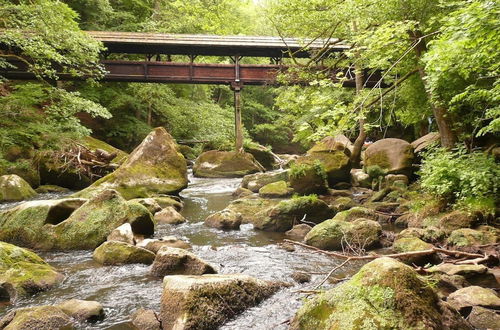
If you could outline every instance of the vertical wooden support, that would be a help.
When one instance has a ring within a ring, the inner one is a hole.
[[[235,119],[235,148],[237,152],[243,150],[243,135],[242,131],[241,110],[241,88],[242,87],[238,86],[233,88],[234,92],[234,97]]]

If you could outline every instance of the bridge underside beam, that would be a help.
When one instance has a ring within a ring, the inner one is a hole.
[[[287,71],[287,67],[276,65],[239,65],[239,77],[236,76],[235,64],[176,63],[171,62],[137,61],[111,61],[106,60],[101,62],[104,66],[107,73],[101,81],[116,82],[139,82],[164,83],[209,84],[221,84],[230,85],[239,80],[240,85],[278,85],[276,80],[278,73]],[[9,62],[16,67],[0,73],[8,79],[28,80],[35,79],[34,75],[28,72],[26,66],[23,62],[14,60]],[[381,76],[379,71],[371,75],[367,74],[366,87],[373,87],[377,84]],[[355,87],[354,73],[343,70],[347,77],[353,77],[343,82],[343,87]],[[59,74],[60,80],[79,80],[69,75]],[[338,81],[335,71],[330,74],[330,78],[334,81]],[[292,81],[291,84],[300,84],[300,81]],[[386,87],[383,83],[380,87]]]

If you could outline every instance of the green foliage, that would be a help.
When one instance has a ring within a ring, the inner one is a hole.
[[[297,179],[306,176],[309,169],[312,168],[317,175],[324,180],[327,180],[328,177],[324,166],[319,160],[315,160],[312,164],[304,163],[300,164],[294,163],[290,166],[289,172],[289,176],[292,178],[296,178]]]
[[[500,165],[495,162],[493,158],[482,152],[466,153],[464,149],[452,152],[441,149],[436,149],[426,152],[421,169],[419,173],[421,177],[421,186],[424,190],[437,197],[445,199],[450,202],[461,202],[470,201],[476,199],[484,199],[497,198],[498,190],[500,186]]]

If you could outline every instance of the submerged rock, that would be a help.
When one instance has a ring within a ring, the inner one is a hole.
[[[104,265],[116,265],[140,263],[143,264],[152,264],[155,259],[155,254],[149,250],[123,242],[113,241],[107,241],[94,250],[93,259]]]
[[[266,213],[256,219],[254,226],[258,229],[266,231],[272,231],[283,232],[291,229],[294,224],[298,224],[301,220],[309,222],[319,223],[333,216],[335,212],[323,201],[314,196],[304,196],[282,201]]]
[[[365,150],[364,159],[364,166],[368,174],[368,169],[373,166],[378,166],[388,174],[404,174],[409,176],[414,172],[412,167],[414,156],[413,147],[407,142],[400,139],[388,138],[379,140],[372,144]]]
[[[169,275],[192,275],[213,274],[217,272],[212,266],[192,253],[183,249],[168,247],[162,247],[158,252],[151,268],[151,274],[158,277]]]
[[[226,177],[242,177],[246,175],[258,172],[262,172],[265,170],[251,154],[242,152],[230,152],[224,151],[213,150],[202,153],[196,160],[193,169],[194,176],[201,177],[215,178]]]
[[[166,276],[163,281],[163,292],[161,302],[160,318],[163,330],[197,329],[215,329],[236,315],[242,313],[245,309],[255,306],[278,290],[280,285],[263,281],[246,275],[233,274],[228,275],[180,276]]]
[[[271,183],[266,185],[259,189],[259,196],[263,197],[264,198],[284,198],[289,196],[293,194],[293,189],[289,188],[287,182],[283,181],[276,181],[278,182]]]
[[[0,242],[0,302],[5,301],[14,301],[21,297],[50,289],[55,286],[63,280],[64,276],[57,271],[36,254],[28,250],[4,242]]]
[[[174,225],[183,223],[187,221],[180,213],[178,213],[174,207],[169,206],[160,211],[156,213],[155,212],[154,218],[157,223],[169,224],[173,224]]]
[[[0,176],[0,202],[5,201],[19,201],[27,199],[33,197],[37,194],[35,190],[31,187],[29,183],[19,176],[14,174],[10,175],[4,175]]]
[[[177,238],[173,236],[166,236],[159,239],[145,239],[139,242],[138,242],[136,246],[144,248],[151,251],[156,254],[161,248],[165,246],[170,247],[182,249],[191,249],[191,245],[187,242],[183,240]]]
[[[182,155],[178,153],[173,139],[170,135],[163,127],[154,129],[130,155],[127,159],[118,169],[95,182],[91,186],[76,194],[76,196],[85,197],[90,197],[106,189],[116,189],[125,199],[129,199],[154,196],[160,194],[174,194],[179,192],[187,186],[187,168],[186,161]]]
[[[11,311],[0,320],[0,329],[11,330],[46,330],[65,329],[69,330],[75,328],[72,319],[58,307],[52,306],[38,306],[36,307],[24,308]]]
[[[96,301],[92,301],[75,299],[71,299],[63,302],[55,306],[62,310],[66,314],[79,321],[83,321],[94,322],[98,321],[104,318],[104,310],[102,304]]]
[[[159,316],[152,310],[145,309],[140,307],[132,316],[132,320],[131,321],[134,326],[139,330],[161,330],[161,325],[159,320]]]
[[[297,313],[291,323],[290,329],[426,329],[472,329],[458,313],[439,301],[438,297],[428,284],[419,277],[415,270],[408,266],[391,258],[383,257],[371,262],[362,267],[359,272],[349,280],[309,300]]]
[[[342,250],[350,247],[360,249],[367,249],[375,247],[379,242],[382,232],[382,228],[380,224],[372,220],[360,218],[350,222],[332,219],[325,221],[313,227],[311,231],[306,235],[305,240],[307,244],[321,249],[330,250]]]
[[[242,218],[241,214],[227,209],[223,210],[215,213],[207,217],[204,222],[206,226],[226,230],[238,230],[242,222]]]

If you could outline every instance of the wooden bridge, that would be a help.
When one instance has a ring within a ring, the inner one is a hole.
[[[242,145],[241,114],[241,89],[246,85],[276,85],[278,75],[291,69],[281,63],[283,58],[310,58],[319,54],[321,58],[333,52],[343,52],[351,47],[341,43],[338,39],[322,40],[301,40],[290,38],[268,37],[189,35],[95,31],[87,31],[91,36],[103,43],[106,48],[101,62],[107,72],[102,81],[205,84],[229,84],[234,92],[235,106],[236,150],[240,149]],[[35,79],[34,75],[28,71],[26,64],[18,60],[11,60],[13,67],[0,72],[5,77],[11,79]],[[334,81],[338,81],[338,74],[341,70],[343,78],[342,83],[344,87],[355,87],[354,70],[349,68],[335,71],[327,71],[327,76]],[[195,63],[198,56],[230,57],[231,64]],[[252,57],[269,58],[272,65],[240,64],[242,57]],[[381,72],[376,72],[369,75],[365,73],[365,86],[370,87],[380,85]],[[111,55],[123,57],[124,53],[136,60],[110,60]],[[73,80],[78,79],[68,74],[59,74],[60,80]],[[172,56],[180,56],[189,61],[179,62],[172,62]],[[299,79],[289,83],[303,83]],[[143,57],[144,61],[137,61],[137,57]]]

